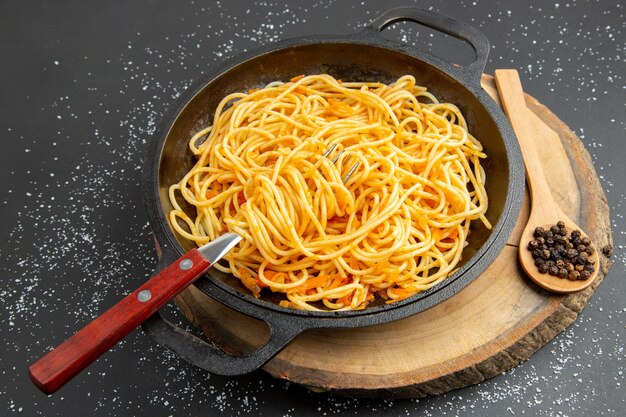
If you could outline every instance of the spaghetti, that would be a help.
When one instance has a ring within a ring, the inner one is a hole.
[[[488,203],[481,159],[486,157],[478,140],[468,133],[466,122],[456,105],[440,102],[408,74],[389,85],[376,82],[343,82],[328,75],[297,76],[287,83],[274,82],[261,89],[227,95],[216,108],[213,125],[196,133],[188,145],[198,159],[194,167],[168,191],[173,208],[168,217],[177,233],[200,246],[231,230],[245,239],[225,257],[227,264],[214,267],[233,274],[258,298],[264,288],[286,295],[281,306],[311,310],[339,310],[362,309],[378,295],[388,302],[401,300],[430,288],[454,272],[465,248],[471,221],[480,219],[488,229],[491,225],[485,216]],[[180,196],[195,208],[195,217],[187,215],[176,198]],[[321,155],[335,143],[334,155],[343,150],[336,162]],[[345,183],[341,179],[358,160],[358,168]]]

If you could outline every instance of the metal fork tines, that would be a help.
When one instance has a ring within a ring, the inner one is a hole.
[[[345,184],[348,180],[354,173],[359,166],[361,161],[357,161],[349,170],[345,176],[341,179]],[[328,157],[334,150],[337,146],[337,143],[330,146],[323,155],[323,157]],[[344,153],[345,149],[341,149],[334,158],[331,159],[331,161],[334,165],[338,161],[342,154]],[[348,155],[344,162],[345,165],[351,159],[352,155]]]

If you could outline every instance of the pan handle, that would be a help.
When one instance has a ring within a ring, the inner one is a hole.
[[[284,348],[301,330],[295,329],[291,326],[274,326],[266,321],[270,328],[271,334],[266,344],[258,349],[244,356],[232,356],[217,348],[165,319],[157,312],[142,324],[143,330],[159,344],[169,349],[192,364],[212,373],[229,376],[245,374],[257,370]]]
[[[364,28],[364,32],[375,32],[376,35],[390,25],[397,22],[404,21],[412,21],[432,28],[457,38],[466,42],[471,45],[475,52],[475,57],[473,62],[466,66],[451,66],[452,71],[456,72],[468,81],[476,84],[480,84],[480,79],[486,64],[490,48],[489,42],[486,36],[477,29],[470,25],[443,15],[419,8],[411,7],[401,7],[387,11],[377,18]]]
[[[293,338],[303,331],[297,324],[291,321],[286,317],[273,318],[267,317],[261,312],[253,317],[263,319],[270,329],[270,336],[266,344],[254,351],[244,356],[231,356],[213,345],[190,333],[167,320],[158,311],[141,324],[142,330],[161,345],[167,348],[192,364],[212,373],[229,376],[246,374],[261,367],[284,348]],[[157,264],[156,272],[163,268],[168,262],[163,255]]]

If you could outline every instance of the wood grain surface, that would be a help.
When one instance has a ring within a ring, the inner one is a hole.
[[[314,330],[300,335],[263,368],[271,375],[297,383],[316,391],[331,391],[343,395],[377,397],[419,397],[438,394],[480,382],[510,369],[525,360],[574,321],[608,271],[611,262],[604,256],[600,255],[600,271],[592,285],[580,292],[564,295],[550,293],[539,287],[525,276],[518,263],[517,253],[520,236],[529,214],[528,199],[526,195],[521,215],[505,249],[492,265],[475,281],[456,295],[432,308],[409,318],[386,324],[356,329]],[[565,213],[586,231],[600,251],[612,243],[608,205],[589,155],[575,134],[548,109],[532,97],[526,95],[530,131],[537,145],[539,159],[545,171],[550,191]],[[175,299],[184,315],[210,338],[230,353],[245,352],[264,342],[268,334],[267,326],[221,305],[192,286]],[[482,82],[484,89],[498,102],[498,97],[492,77],[484,76]]]

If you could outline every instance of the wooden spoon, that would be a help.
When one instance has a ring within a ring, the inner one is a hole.
[[[504,69],[495,71],[495,78],[502,105],[509,119],[517,137],[520,145],[526,169],[526,175],[531,202],[531,212],[526,226],[522,234],[519,246],[519,259],[523,268],[529,277],[540,286],[548,290],[560,293],[568,293],[581,290],[591,285],[597,275],[599,268],[599,262],[597,248],[589,258],[594,261],[594,271],[588,279],[571,281],[567,279],[540,273],[530,251],[527,246],[533,238],[534,229],[538,226],[548,229],[559,221],[563,221],[569,234],[574,230],[580,230],[579,226],[564,213],[554,199],[545,177],[532,135],[528,128],[527,109],[519,76],[516,70]],[[581,236],[586,236],[585,232],[581,232]]]

